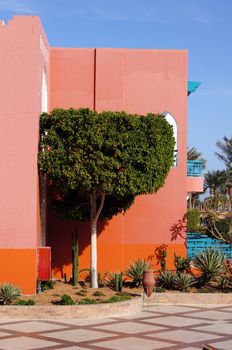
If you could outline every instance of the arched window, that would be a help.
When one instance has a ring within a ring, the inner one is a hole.
[[[42,99],[41,112],[48,112],[48,94],[47,81],[45,69],[43,70],[42,81]]]
[[[178,153],[178,129],[176,121],[174,117],[168,112],[165,112],[161,114],[166,117],[165,118],[169,124],[173,127],[173,132],[175,140],[174,153],[174,162],[173,166],[177,167]]]

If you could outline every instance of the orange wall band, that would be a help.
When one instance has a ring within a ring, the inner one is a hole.
[[[36,294],[37,264],[37,253],[36,249],[0,249],[0,283],[9,282],[16,286],[20,287],[23,294]]]

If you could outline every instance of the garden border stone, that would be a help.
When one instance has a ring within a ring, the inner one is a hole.
[[[0,319],[51,319],[88,318],[96,318],[112,316],[118,316],[136,313],[140,312],[143,308],[142,295],[130,300],[121,302],[101,304],[83,305],[71,305],[67,306],[59,305],[45,305],[23,306],[12,305],[4,306],[0,306]],[[202,305],[206,304],[219,305],[225,305],[232,304],[232,293],[192,293],[166,292],[164,293],[157,293],[158,297],[158,304],[168,304],[191,305]],[[146,308],[150,303],[143,303]],[[156,305],[154,302],[150,305]]]

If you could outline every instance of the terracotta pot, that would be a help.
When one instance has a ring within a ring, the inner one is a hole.
[[[143,281],[142,283],[144,288],[144,292],[146,293],[149,298],[153,291],[155,286],[155,282],[154,275],[153,271],[147,270],[148,271],[144,271],[143,277]]]

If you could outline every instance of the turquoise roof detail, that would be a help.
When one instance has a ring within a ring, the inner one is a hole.
[[[197,90],[198,88],[201,84],[201,82],[188,81],[188,95],[189,95]]]

